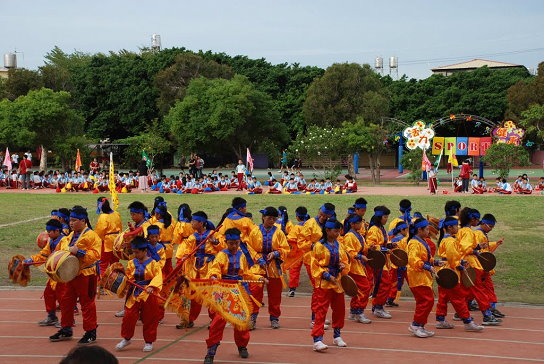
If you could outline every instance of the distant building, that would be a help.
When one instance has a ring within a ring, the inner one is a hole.
[[[5,68],[0,68],[0,78],[3,78],[7,79],[8,77],[8,72],[9,70]]]
[[[449,65],[431,69],[433,74],[440,74],[448,76],[454,73],[461,72],[473,71],[481,67],[486,66],[493,70],[507,69],[516,68],[522,68],[526,69],[526,67],[522,65],[513,64],[509,63],[494,61],[479,59],[475,59],[470,61]]]

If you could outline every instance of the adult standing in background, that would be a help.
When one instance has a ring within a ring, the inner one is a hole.
[[[26,190],[30,189],[30,177],[32,173],[31,169],[32,167],[32,163],[28,158],[26,154],[25,154],[19,166],[19,173],[22,179],[22,189]]]
[[[196,166],[197,172],[196,170],[197,178],[203,178],[203,174],[204,162],[203,158],[197,155],[195,155],[196,162]]]
[[[462,164],[461,168],[460,175],[459,175],[462,180],[462,192],[465,193],[469,193],[468,189],[469,187],[469,183],[470,177],[472,173],[472,168],[470,164],[470,159],[466,159]]]
[[[197,169],[197,157],[195,154],[191,154],[191,156],[189,162],[189,173],[194,176],[196,177]]]
[[[147,158],[144,156],[138,165],[139,178],[138,179],[138,186],[139,190],[143,192],[147,192],[148,186],[148,175]]]
[[[11,156],[12,162],[12,169],[17,169],[19,165],[19,155],[16,153],[15,153]]]
[[[247,171],[246,167],[241,159],[240,161],[239,159],[238,164],[236,167],[236,171],[237,175],[238,183],[237,191],[239,191],[243,190],[244,186],[243,187],[244,176]]]
[[[284,168],[287,170],[289,170],[288,163],[288,155],[286,150],[284,148],[282,151],[282,155],[280,161],[280,170],[277,172],[282,172]]]

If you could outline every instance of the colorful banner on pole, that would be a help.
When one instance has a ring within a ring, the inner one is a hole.
[[[439,155],[443,153],[446,155],[479,156],[484,156],[487,150],[491,145],[492,141],[492,137],[481,137],[477,138],[473,137],[468,138],[466,137],[434,137],[432,143],[432,155]]]
[[[406,128],[403,132],[404,137],[407,139],[406,143],[406,147],[411,150],[418,148],[425,150],[431,147],[431,141],[435,134],[433,129],[424,127],[426,126],[424,122],[420,120],[421,121],[416,121],[412,127]]]

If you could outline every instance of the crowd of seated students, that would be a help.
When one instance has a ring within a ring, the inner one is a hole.
[[[540,177],[539,181],[534,185],[531,184],[527,174],[519,175],[513,183],[509,183],[505,178],[497,177],[495,183],[495,187],[488,187],[484,177],[479,177],[474,173],[470,183],[470,187],[472,194],[483,194],[487,192],[502,194],[531,194],[535,191],[540,191],[544,194],[544,177]],[[454,192],[462,192],[462,183],[459,178],[455,178],[454,183]]]

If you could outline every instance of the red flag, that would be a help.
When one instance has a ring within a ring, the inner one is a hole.
[[[254,167],[253,162],[254,161],[251,155],[249,148],[247,148],[246,160],[248,164],[249,170],[251,172],[253,172]]]
[[[427,156],[425,152],[425,150],[423,150],[422,163],[421,169],[428,172],[431,169],[432,165]]]
[[[4,160],[2,164],[8,168],[8,170],[10,170],[12,169],[12,165],[11,158],[8,147],[6,147],[6,151]]]
[[[81,161],[80,152],[78,148],[77,151],[77,152],[75,164],[75,170],[78,171],[81,169],[82,165]]]

